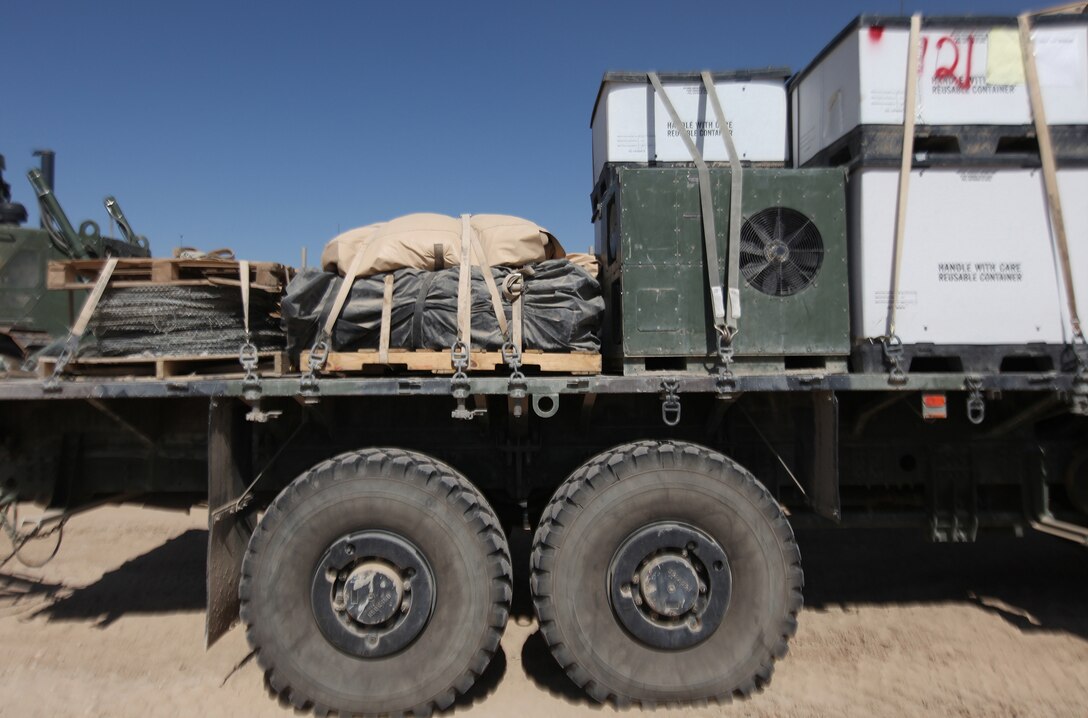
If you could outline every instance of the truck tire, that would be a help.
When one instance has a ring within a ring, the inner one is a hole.
[[[272,690],[298,709],[310,708],[317,714],[423,714],[450,706],[457,693],[465,693],[489,664],[506,625],[512,590],[510,557],[506,538],[494,513],[482,495],[453,468],[420,453],[389,449],[369,449],[341,455],[318,465],[292,482],[266,511],[251,540],[243,562],[240,590],[241,615],[249,642]]]
[[[690,443],[643,441],[620,446],[585,463],[560,486],[544,513],[533,543],[531,583],[540,629],[559,665],[596,700],[624,707],[634,701],[648,708],[660,703],[701,702],[748,695],[770,680],[775,660],[785,655],[802,603],[803,573],[793,531],[774,498],[748,471],[718,452]]]

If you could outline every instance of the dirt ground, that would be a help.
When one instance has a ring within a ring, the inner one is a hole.
[[[704,716],[1069,716],[1088,715],[1088,551],[1045,537],[985,536],[975,545],[930,545],[911,532],[814,532],[799,534],[806,570],[806,604],[798,633],[768,690],[750,700],[712,708],[658,710],[669,718]],[[293,716],[271,697],[238,627],[207,652],[203,646],[205,512],[186,514],[125,507],[101,509],[70,521],[60,555],[43,569],[27,569],[12,562],[0,570],[0,714],[7,716]],[[454,715],[540,717],[612,714],[588,701],[557,668],[535,626],[521,574],[513,617],[494,661],[477,686],[455,706]],[[513,536],[514,556],[526,554],[527,536]]]

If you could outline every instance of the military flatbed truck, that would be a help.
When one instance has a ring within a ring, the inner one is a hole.
[[[736,169],[696,167],[618,167],[594,197],[605,302],[601,372],[466,371],[466,355],[452,350],[447,375],[390,372],[362,377],[304,361],[301,372],[242,376],[11,376],[0,381],[0,514],[15,545],[35,538],[59,541],[65,519],[106,501],[208,509],[207,642],[215,641],[240,619],[271,688],[296,707],[320,714],[424,714],[447,707],[486,669],[507,623],[515,577],[527,573],[540,629],[561,668],[595,700],[647,706],[746,697],[766,684],[795,631],[802,604],[802,552],[792,527],[907,527],[934,541],[973,541],[989,530],[1044,532],[1084,544],[1088,541],[1088,388],[1080,346],[1010,348],[1003,353],[931,358],[920,349],[908,363],[888,345],[888,371],[872,371],[849,356],[843,171],[745,170],[744,218],[759,243],[754,265],[732,252],[725,232],[705,231],[708,213],[727,227]],[[507,535],[535,529],[529,565],[512,566]],[[791,243],[817,226],[825,249],[817,262],[789,257],[810,250]],[[16,500],[46,505],[36,521],[12,524],[8,510]],[[727,316],[738,319],[739,332],[716,330]],[[742,282],[727,278],[734,267],[752,270]],[[784,234],[797,213],[813,218]],[[722,297],[745,312],[723,313]]]
[[[912,527],[935,541],[969,541],[987,529],[1044,531],[1084,543],[1085,422],[1069,409],[1085,395],[1074,375],[1058,372],[984,375],[914,374],[905,385],[889,386],[884,376],[829,375],[803,370],[769,376],[736,376],[725,391],[715,375],[527,376],[522,400],[511,400],[509,377],[469,375],[465,388],[476,403],[472,421],[451,419],[451,379],[438,377],[322,377],[303,395],[299,377],[268,378],[248,387],[238,378],[68,380],[52,390],[35,378],[0,381],[0,483],[6,495],[49,504],[38,529],[49,533],[74,513],[104,501],[209,508],[207,637],[210,644],[240,617],[271,686],[299,707],[373,715],[445,708],[484,671],[505,627],[515,572],[528,571],[541,630],[564,670],[595,699],[648,705],[749,694],[770,680],[773,662],[784,655],[802,604],[801,552],[791,526]],[[530,566],[511,567],[506,532],[536,526]],[[966,407],[984,400],[985,422],[972,424]],[[943,402],[948,418],[922,418]],[[514,416],[516,401],[531,409]]]

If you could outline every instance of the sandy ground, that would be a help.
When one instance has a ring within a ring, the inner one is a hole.
[[[799,535],[806,568],[806,605],[797,635],[768,690],[750,700],[712,708],[658,710],[662,716],[1080,716],[1088,714],[1088,551],[1045,537],[992,536],[975,545],[929,545],[913,534],[890,532],[818,532]],[[203,646],[205,513],[183,514],[132,508],[105,508],[72,520],[59,556],[43,569],[27,569],[11,562],[0,571],[0,714],[7,716],[293,716],[271,697],[238,627],[207,652]],[[498,655],[479,683],[453,710],[454,715],[539,717],[613,714],[590,703],[555,666],[533,622],[521,575],[512,619]],[[517,535],[512,542],[524,565],[526,537]]]

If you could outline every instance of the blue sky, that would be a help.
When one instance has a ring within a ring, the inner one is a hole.
[[[784,65],[798,71],[858,13],[1013,14],[1026,8],[1017,2],[916,2],[893,0],[806,2],[426,2],[313,1],[309,2],[110,2],[7,0],[0,12],[0,55],[4,92],[0,105],[0,146],[15,196],[37,215],[25,171],[36,164],[31,150],[46,147],[57,150],[57,195],[75,225],[88,217],[108,226],[101,198],[116,194],[136,231],[149,237],[156,255],[168,255],[179,243],[204,249],[231,247],[243,258],[299,264],[301,247],[308,245],[312,264],[326,241],[341,230],[417,211],[510,213],[530,218],[553,231],[568,250],[584,251],[593,244],[588,195],[592,185],[589,119],[601,75],[605,70],[720,70]]]

